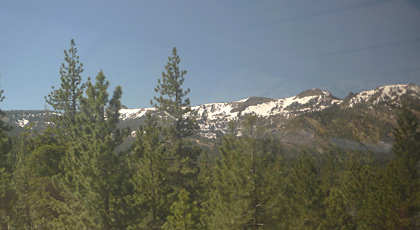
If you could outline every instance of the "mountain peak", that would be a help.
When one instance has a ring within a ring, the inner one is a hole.
[[[240,122],[246,114],[254,114],[263,120],[265,119],[276,127],[282,127],[289,120],[301,115],[334,107],[338,109],[351,108],[357,104],[367,104],[369,108],[375,109],[375,105],[383,105],[393,107],[398,107],[407,102],[420,108],[420,87],[416,85],[401,84],[399,85],[388,85],[355,94],[352,93],[343,100],[334,97],[330,92],[315,88],[304,91],[295,96],[284,98],[274,99],[263,97],[251,97],[237,101],[221,103],[211,103],[199,105],[191,107],[191,112],[195,117],[200,129],[196,134],[208,138],[215,138],[218,132],[226,132],[231,121],[236,121]],[[3,118],[8,124],[12,123],[19,127],[23,127],[33,122],[37,122],[41,128],[48,122],[44,111],[34,112],[17,111],[19,112],[6,111],[7,117]],[[146,108],[128,109],[124,106],[120,111],[121,127],[129,126],[135,130],[143,121],[147,111],[155,111],[155,108]]]
[[[357,104],[365,103],[376,105],[384,102],[394,104],[399,104],[404,97],[409,97],[420,98],[420,87],[416,85],[412,84],[397,84],[395,85],[388,85],[376,88],[372,90],[363,91],[357,94],[352,94],[348,96],[345,101],[348,106],[352,107]]]
[[[241,103],[246,104],[246,106],[256,105],[269,102],[275,100],[275,99],[264,97],[259,97],[254,96],[250,97],[246,100]]]
[[[330,92],[326,91],[316,88],[311,88],[313,89],[309,89],[302,92],[295,96],[298,98],[302,98],[310,96],[324,96],[322,95],[328,96],[332,96],[332,94]]]
[[[233,112],[240,112],[251,106],[256,106],[260,104],[267,103],[273,101],[274,101],[274,99],[263,97],[258,97],[252,96],[245,100],[241,100],[240,102],[242,103],[236,108],[234,108],[230,111]]]

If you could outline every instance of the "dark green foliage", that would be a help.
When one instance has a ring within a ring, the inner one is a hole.
[[[338,150],[326,153],[322,156],[320,165],[321,187],[322,193],[323,219],[320,226],[321,229],[352,229],[351,215],[348,212],[348,210],[345,193],[343,189],[342,179],[344,172],[343,154]]]
[[[54,116],[54,120],[55,124],[61,128],[69,128],[69,124],[75,125],[76,119],[76,115],[80,105],[80,99],[83,94],[85,85],[82,83],[81,74],[83,71],[83,64],[79,60],[79,56],[77,56],[77,51],[76,44],[72,38],[70,42],[70,47],[68,51],[64,50],[65,57],[64,59],[65,61],[60,68],[61,82],[61,86],[59,89],[55,89],[53,85],[53,90],[45,99],[48,104],[52,106],[55,111],[61,113],[61,116]]]
[[[186,97],[190,91],[190,88],[184,91],[181,87],[184,81],[184,75],[188,72],[185,70],[180,70],[179,65],[180,59],[177,53],[177,49],[174,47],[172,51],[172,56],[168,57],[168,61],[165,67],[166,72],[162,72],[162,78],[158,80],[158,84],[154,90],[161,95],[158,97],[154,97],[155,102],[152,101],[151,104],[156,108],[177,117],[184,114],[184,107],[190,105],[188,98],[184,99],[185,95]]]
[[[12,210],[13,202],[12,195],[13,197],[13,189],[11,185],[11,178],[12,168],[8,159],[11,149],[11,140],[7,134],[7,132],[9,129],[4,123],[2,119],[4,115],[3,111],[0,109],[0,228],[7,229],[9,225]],[[4,101],[3,91],[4,90],[0,90],[0,102]]]
[[[177,53],[177,49],[173,47],[172,56],[168,57],[168,61],[165,67],[166,73],[162,72],[162,78],[158,80],[158,84],[154,90],[161,95],[154,97],[155,102],[151,102],[163,118],[159,121],[164,133],[165,151],[166,157],[171,161],[169,169],[174,177],[170,179],[175,182],[176,186],[188,189],[192,188],[192,181],[198,174],[197,160],[201,150],[193,145],[191,141],[185,138],[191,136],[196,128],[195,120],[190,113],[190,100],[186,97],[191,90],[183,90],[182,85],[184,81],[185,70],[180,70],[179,65],[180,59]]]
[[[169,58],[165,68],[166,72],[162,72],[162,78],[158,80],[158,84],[154,90],[160,94],[150,103],[156,108],[159,119],[152,118],[150,114],[146,126],[139,130],[141,132],[137,140],[134,149],[138,151],[134,153],[140,157],[137,164],[133,179],[133,183],[136,189],[136,200],[140,206],[144,205],[152,212],[145,212],[145,217],[139,221],[145,226],[159,229],[162,225],[162,221],[168,221],[168,216],[177,208],[169,209],[176,202],[180,202],[178,195],[182,189],[188,193],[188,202],[197,202],[198,196],[196,189],[199,185],[197,178],[199,173],[198,158],[202,150],[186,138],[192,135],[196,127],[195,121],[190,113],[190,105],[189,98],[186,97],[190,91],[182,88],[186,71],[179,68],[180,59],[174,47],[172,54]],[[192,219],[196,223],[200,220]],[[172,221],[177,221],[175,216]],[[176,223],[172,222],[171,226]]]
[[[55,186],[55,178],[61,171],[59,167],[59,163],[64,155],[66,147],[58,144],[57,140],[54,136],[51,129],[47,129],[43,134],[36,134],[32,137],[28,132],[22,135],[17,158],[18,159],[13,176],[13,186],[17,196],[15,209],[17,220],[14,224],[17,228],[51,228],[61,221],[58,218],[61,212],[62,198],[59,188]]]
[[[235,229],[245,225],[245,223],[248,219],[241,218],[249,204],[245,199],[246,187],[245,189],[246,181],[246,176],[242,174],[240,163],[243,161],[239,158],[240,156],[236,138],[232,136],[229,136],[224,138],[223,144],[220,149],[221,157],[217,162],[217,166],[213,181],[213,190],[211,193],[211,204],[210,208],[212,212],[211,216],[210,225],[210,229]]]
[[[97,75],[95,84],[88,82],[87,84],[86,97],[82,98],[81,103],[81,112],[76,121],[81,129],[80,133],[71,149],[66,155],[64,163],[65,175],[66,183],[69,189],[73,194],[73,198],[80,202],[80,213],[72,213],[77,216],[75,220],[83,224],[89,228],[110,229],[115,226],[119,226],[123,225],[124,218],[120,212],[124,205],[123,198],[121,194],[121,185],[124,181],[119,180],[123,177],[124,169],[124,155],[115,151],[116,147],[123,141],[123,131],[115,129],[118,122],[121,93],[122,95],[121,86],[116,88],[111,99],[109,101],[107,90],[109,83],[106,79],[101,70]]]
[[[164,156],[165,148],[162,133],[162,129],[158,124],[156,119],[150,112],[147,113],[146,124],[138,130],[133,153],[130,162],[133,173],[133,178],[131,179],[134,189],[133,199],[135,207],[138,212],[136,219],[138,220],[135,225],[139,228],[158,229],[164,224],[169,213],[169,208],[171,204],[168,195],[172,193],[173,189],[169,186],[170,182],[168,180],[170,176],[168,172],[169,161]]]
[[[177,53],[177,49],[174,47],[172,51],[172,56],[168,57],[168,61],[165,67],[166,72],[162,72],[162,78],[158,79],[158,83],[154,91],[160,94],[157,98],[156,95],[151,103],[158,111],[165,115],[166,119],[171,125],[166,128],[176,129],[168,132],[169,138],[180,139],[192,135],[195,128],[194,118],[193,120],[191,116],[183,116],[190,111],[190,101],[188,97],[186,97],[189,93],[191,89],[184,90],[182,86],[184,82],[184,76],[188,71],[180,69],[179,64],[181,60]]]
[[[27,167],[38,176],[44,176],[51,177],[58,174],[63,172],[60,168],[60,163],[66,151],[67,147],[64,143],[60,143],[54,133],[55,130],[51,128],[47,128],[42,134],[38,134],[33,140],[34,149],[28,157]]]
[[[288,177],[287,185],[288,185],[286,193],[289,198],[288,205],[290,208],[289,214],[291,220],[290,224],[291,228],[300,229],[317,229],[320,225],[323,215],[322,197],[321,178],[319,170],[313,158],[307,155],[302,155],[294,164]]]
[[[8,166],[8,160],[7,160],[9,152],[11,149],[11,140],[7,134],[7,133],[10,129],[4,122],[2,118],[4,117],[4,113],[0,108],[0,168],[10,169]],[[3,90],[0,90],[0,102],[2,102],[3,101],[5,97],[3,95]]]
[[[268,202],[274,200],[283,191],[273,189],[277,184],[277,178],[273,177],[273,172],[276,172],[276,177],[282,175],[277,171],[279,164],[272,164],[279,150],[279,146],[271,139],[263,138],[259,139],[258,136],[263,136],[263,133],[255,127],[256,116],[250,116],[245,119],[243,132],[243,136],[239,138],[232,135],[225,137],[220,148],[220,158],[217,162],[217,166],[215,170],[214,180],[212,186],[210,206],[212,210],[210,222],[210,229],[261,229],[268,225],[275,215],[275,208]]]
[[[189,197],[189,193],[185,189],[181,189],[178,193],[178,199],[172,204],[170,208],[171,214],[167,218],[167,222],[163,225],[162,229],[167,230],[178,230],[199,229],[203,229],[203,225],[202,227],[197,220],[199,219],[200,211],[198,207],[197,201],[191,201]]]
[[[13,189],[11,186],[11,179],[10,174],[6,171],[4,167],[0,168],[0,225],[2,229],[7,229],[10,224],[10,220],[13,216],[13,202],[15,198]]]
[[[420,127],[418,119],[408,108],[403,108],[401,113],[397,121],[398,123],[398,128],[394,129],[394,140],[393,151],[396,157],[396,159],[402,163],[406,164],[406,166],[410,171],[411,177],[415,177],[417,173],[418,169],[417,164],[420,159]]]
[[[18,229],[72,229],[71,223],[68,218],[71,212],[69,201],[64,195],[70,191],[62,184],[62,175],[66,173],[66,168],[62,167],[65,156],[69,154],[69,146],[74,145],[71,130],[76,130],[76,118],[83,89],[80,75],[83,71],[73,39],[69,51],[64,51],[66,64],[63,63],[60,69],[61,81],[61,88],[54,90],[45,99],[53,108],[55,112],[51,113],[47,111],[34,111],[27,114],[29,125],[25,126],[25,130],[14,144],[12,153],[9,158],[13,170],[12,179],[12,186],[15,196],[14,200],[13,216],[9,226]],[[53,121],[55,126],[39,127],[39,124],[31,123],[31,118],[34,113],[41,114],[43,118],[37,123],[48,124]],[[14,111],[8,112],[13,121]],[[41,134],[35,130],[42,130]]]
[[[377,175],[371,154],[366,154],[362,152],[348,152],[344,158],[343,170],[339,178],[341,190],[346,204],[346,213],[350,216],[351,220],[350,225],[353,229],[357,227],[362,228],[367,228],[366,223],[366,219],[370,212],[369,207],[371,200],[376,197],[375,190],[376,192],[375,186],[377,179]]]
[[[209,154],[205,151],[202,155],[202,159],[200,161],[200,172],[197,179],[198,181],[198,185],[195,192],[197,194],[198,208],[200,212],[197,223],[199,222],[201,226],[201,229],[208,229],[208,227],[212,210],[211,210],[211,197],[212,175],[212,167],[213,165],[209,158]]]
[[[393,151],[396,158],[387,163],[386,168],[378,186],[378,194],[371,204],[371,209],[375,210],[368,220],[371,226],[384,226],[388,229],[416,229],[420,227],[419,215],[420,211],[420,195],[419,191],[420,183],[419,173],[420,147],[420,126],[418,120],[410,110],[403,108],[401,114],[398,119],[398,126],[394,131],[394,140]]]

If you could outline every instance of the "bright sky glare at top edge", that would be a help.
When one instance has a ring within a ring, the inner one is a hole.
[[[83,80],[90,76],[93,80],[101,68],[111,84],[110,95],[115,86],[121,85],[123,89],[122,103],[130,108],[150,107],[150,100],[156,95],[154,89],[173,47],[177,47],[181,60],[181,68],[189,71],[185,77],[185,88],[191,88],[190,98],[192,105],[214,102],[227,102],[254,96],[277,98],[290,97],[310,88],[318,88],[329,91],[337,97],[344,98],[350,91],[358,92],[389,84],[408,83],[420,84],[420,0],[357,0],[347,1],[325,0],[246,0],[226,1],[222,0],[142,1],[129,0],[111,1],[21,1],[1,0],[0,5],[0,84],[6,98],[0,105],[2,110],[21,109],[43,109],[46,105],[44,97],[51,92],[51,86],[59,87],[60,81],[59,69],[64,59],[63,49],[69,49],[70,39],[74,38],[80,59],[84,64]]]

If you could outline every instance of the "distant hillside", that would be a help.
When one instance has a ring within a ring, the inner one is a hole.
[[[240,123],[247,114],[257,114],[259,124],[267,130],[267,135],[273,135],[277,137],[286,145],[303,145],[316,148],[321,151],[336,146],[346,148],[366,150],[377,152],[389,152],[391,147],[393,127],[400,108],[404,105],[414,110],[416,114],[420,116],[420,87],[415,85],[398,84],[379,87],[375,89],[361,92],[356,94],[351,93],[343,100],[335,97],[330,92],[318,89],[310,89],[291,97],[279,99],[252,97],[238,101],[222,103],[210,103],[192,107],[191,114],[195,117],[200,128],[194,137],[204,144],[215,141],[223,134],[227,132],[230,123],[236,123],[236,131],[240,134]],[[17,133],[32,124],[32,129],[41,130],[51,123],[50,120],[51,112],[45,111],[35,111],[16,110],[7,112],[3,120],[15,128],[13,132]],[[120,127],[129,127],[134,131],[141,125],[147,111],[155,111],[151,108],[129,109],[125,108],[120,110]]]

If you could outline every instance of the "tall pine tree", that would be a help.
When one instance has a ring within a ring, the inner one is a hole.
[[[164,155],[165,161],[168,161],[168,170],[169,176],[168,181],[173,193],[168,194],[172,203],[176,201],[178,192],[184,188],[189,194],[191,202],[196,201],[197,194],[195,194],[198,185],[197,178],[199,173],[198,158],[202,150],[186,138],[191,136],[196,128],[195,120],[190,112],[190,102],[187,96],[190,91],[189,89],[185,90],[183,88],[185,70],[181,70],[179,66],[180,62],[180,58],[177,53],[177,49],[173,47],[172,56],[168,57],[168,61],[165,67],[165,72],[162,72],[162,78],[158,79],[158,83],[155,90],[159,94],[151,103],[156,109],[162,119],[159,121],[163,131],[163,144],[165,147]]]
[[[124,220],[121,210],[124,204],[120,185],[123,181],[121,179],[125,166],[124,161],[125,157],[116,151],[116,147],[121,144],[124,136],[122,131],[116,128],[119,121],[119,112],[121,105],[120,101],[122,93],[121,86],[116,87],[111,99],[108,98],[107,90],[109,86],[109,82],[105,80],[104,74],[101,70],[97,75],[95,84],[87,82],[86,97],[81,99],[81,112],[76,121],[80,129],[80,133],[75,144],[71,149],[70,154],[67,154],[64,162],[65,178],[75,201],[80,203],[72,210],[81,209],[72,213],[73,217],[76,222],[75,225],[79,224],[84,227],[95,229],[103,229],[124,228]]]
[[[420,157],[420,127],[418,119],[408,108],[403,108],[398,120],[398,125],[394,130],[394,138],[393,151],[395,158],[389,162],[386,166],[385,172],[380,182],[377,194],[377,198],[372,206],[375,211],[371,213],[371,217],[370,222],[371,226],[383,226],[389,229],[418,229],[420,226],[419,216],[420,218],[420,194],[419,190],[420,184],[420,169],[419,165]]]
[[[11,197],[13,194],[11,184],[11,178],[12,168],[8,161],[8,157],[11,149],[11,140],[7,133],[9,129],[3,121],[4,112],[0,109],[0,226],[5,229],[8,229],[10,224],[10,217],[12,210],[12,201]],[[4,101],[3,91],[4,90],[0,90],[0,102]]]
[[[243,124],[242,137],[236,137],[232,135],[224,137],[222,145],[220,148],[220,154],[214,174],[212,189],[210,193],[211,200],[209,205],[212,210],[210,221],[210,229],[262,229],[274,224],[276,209],[270,204],[281,191],[275,191],[276,181],[272,174],[274,171],[278,177],[282,172],[278,170],[280,165],[276,158],[280,150],[280,146],[272,139],[265,137],[263,130],[257,128],[256,122],[257,116],[247,116]]]
[[[349,152],[344,159],[343,172],[340,177],[341,183],[340,187],[343,194],[347,210],[347,214],[351,217],[351,222],[349,225],[354,229],[367,229],[371,228],[369,225],[369,220],[372,213],[371,205],[372,201],[377,198],[377,192],[376,187],[377,181],[381,178],[378,178],[377,167],[375,167],[371,153],[357,152]]]
[[[53,91],[49,95],[45,97],[46,102],[53,107],[56,112],[60,113],[60,116],[55,116],[54,122],[61,128],[65,128],[67,129],[75,125],[76,121],[76,115],[80,105],[80,98],[82,97],[85,85],[82,82],[81,74],[84,70],[83,69],[83,63],[81,63],[77,54],[77,50],[76,45],[73,38],[70,42],[70,47],[68,51],[64,49],[65,61],[60,68],[61,82],[61,87],[56,90],[54,86],[52,87]]]
[[[319,169],[315,162],[315,159],[307,153],[305,153],[300,155],[298,159],[294,162],[287,179],[287,190],[286,194],[288,201],[288,220],[290,224],[289,228],[294,229],[317,229],[320,227],[323,216],[324,209],[322,205],[323,198],[322,194],[320,172],[319,174]]]
[[[186,190],[182,189],[178,193],[178,200],[173,203],[170,208],[172,215],[167,217],[167,222],[164,224],[162,229],[167,230],[180,230],[199,229],[203,229],[198,220],[200,214],[199,209],[196,201],[190,201],[189,194]]]
[[[164,156],[165,147],[162,141],[163,136],[162,129],[158,124],[156,117],[155,118],[150,111],[146,115],[145,125],[140,127],[137,133],[136,139],[130,161],[131,168],[133,169],[133,178],[130,180],[134,188],[133,201],[138,212],[134,226],[143,229],[159,229],[164,224],[169,213],[169,208],[171,204],[167,196],[173,192],[168,180],[170,176],[168,172],[168,161]]]
[[[172,130],[170,131],[171,138],[178,140],[192,135],[195,128],[194,118],[193,120],[191,116],[185,116],[190,110],[190,101],[187,95],[191,92],[189,88],[185,90],[181,87],[185,81],[184,77],[188,72],[185,70],[181,70],[179,66],[181,60],[177,53],[177,49],[174,47],[172,51],[172,56],[168,57],[168,61],[165,67],[165,72],[162,72],[162,77],[158,81],[157,87],[153,90],[160,95],[157,97],[155,96],[151,103],[157,110],[166,115],[166,117],[172,125],[170,126]]]
[[[16,227],[21,228],[29,228],[49,229],[61,226],[59,218],[62,212],[63,200],[61,194],[61,189],[56,187],[55,184],[57,177],[61,171],[59,167],[60,161],[66,150],[65,146],[60,146],[52,129],[48,128],[41,134],[23,133],[20,138],[20,143],[17,158],[18,160],[13,175],[13,184],[17,197],[15,208],[17,215]]]

